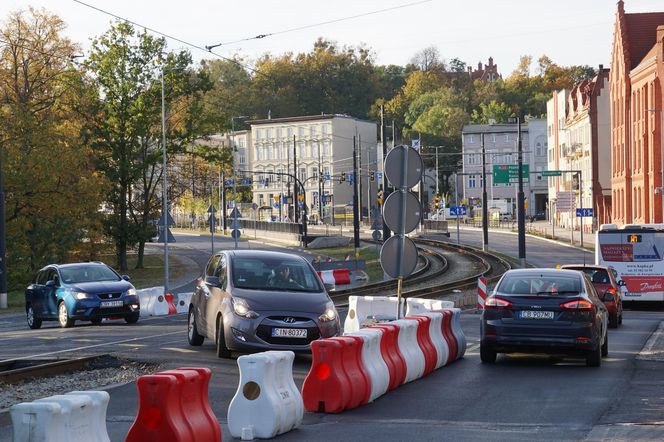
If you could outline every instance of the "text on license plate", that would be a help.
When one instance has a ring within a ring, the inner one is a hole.
[[[554,319],[554,311],[536,311],[524,310],[526,311],[521,311],[520,318],[523,319]]]
[[[123,301],[121,300],[117,300],[119,301],[102,301],[100,305],[100,307],[104,308],[115,307],[122,307],[123,305]]]
[[[294,329],[276,328],[272,328],[272,337],[300,338],[307,338],[307,329]]]

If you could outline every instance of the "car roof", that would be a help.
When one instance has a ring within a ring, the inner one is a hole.
[[[581,273],[576,270],[559,269],[549,268],[529,268],[527,269],[512,269],[507,271],[504,275],[515,276],[521,276],[523,277],[540,275],[547,276],[565,275],[581,277]]]
[[[600,269],[609,270],[609,266],[596,265],[580,264],[567,264],[561,266],[561,269],[569,269],[574,268],[575,271],[577,268],[581,268]]]
[[[301,256],[290,252],[285,252],[269,250],[224,250],[220,252],[225,252],[231,259],[234,257],[251,257],[262,258],[285,259],[303,259]]]

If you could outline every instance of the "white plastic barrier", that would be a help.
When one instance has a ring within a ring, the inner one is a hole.
[[[111,442],[107,433],[106,420],[107,409],[110,398],[110,394],[105,391],[74,391],[66,394],[69,395],[80,395],[90,397],[92,404],[92,414],[94,419],[93,424],[93,432],[96,436],[94,440],[97,442]]]
[[[433,344],[436,349],[437,359],[435,368],[437,369],[446,364],[449,353],[449,349],[442,332],[443,314],[435,312],[425,312],[418,315],[422,316],[426,316],[431,319],[430,323],[429,334]]]
[[[137,294],[139,298],[140,306],[140,313],[141,317],[148,316],[168,315],[168,304],[164,297],[164,286],[161,287],[154,287],[146,289],[137,290]]]
[[[460,321],[461,309],[457,308],[452,308],[453,315],[451,323],[453,335],[455,336],[457,343],[458,351],[457,355],[457,359],[462,358],[466,352],[467,343],[465,335],[460,325]]]
[[[65,416],[59,403],[52,402],[27,402],[14,405],[10,408],[10,412],[13,429],[13,442],[31,442],[35,441],[44,442],[67,442],[69,439],[65,431]]]
[[[353,336],[358,336],[363,339],[362,354],[362,363],[370,379],[371,387],[369,402],[373,401],[387,392],[390,379],[389,370],[381,354],[380,346],[383,332],[376,329],[365,328],[349,334]]]
[[[405,360],[407,370],[405,383],[413,381],[422,377],[425,369],[425,359],[424,354],[418,343],[417,337],[418,321],[412,320],[400,319],[402,320],[392,321],[391,324],[399,325],[398,346]]]
[[[316,273],[318,273],[321,279],[325,285],[332,286],[336,286],[336,284],[334,276],[332,271],[320,271]]]
[[[292,365],[294,358],[294,352],[269,351],[250,355],[240,356],[237,361],[240,372],[240,377],[238,389],[229,406],[227,418],[230,432],[233,437],[245,440],[251,440],[255,438],[271,438],[298,427],[302,421],[304,409],[303,400],[292,379]]]
[[[193,293],[190,292],[186,293],[179,293],[175,295],[176,309],[177,313],[188,313],[189,307]]]
[[[391,320],[396,318],[397,314],[397,297],[356,296],[349,296],[349,307],[347,316],[344,325],[344,333],[351,333],[359,330],[370,318],[380,320]]]
[[[93,413],[92,399],[88,396],[84,395],[56,395],[45,398],[39,399],[33,402],[56,403],[61,407],[64,419],[64,433],[67,437],[67,440],[73,442],[77,441],[84,442],[98,440],[95,431],[97,420]]]
[[[432,311],[437,310],[447,309],[454,308],[454,302],[442,300],[434,299],[410,298],[406,298],[407,305],[406,316],[421,314]]]

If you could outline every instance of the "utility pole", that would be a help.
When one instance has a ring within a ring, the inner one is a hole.
[[[166,134],[165,104],[164,81],[164,70],[162,66],[161,73],[161,84],[162,114],[162,132],[163,154],[163,171],[162,208],[164,244],[164,293],[168,293],[169,270],[168,261],[169,257],[168,238],[169,229],[168,224],[167,174],[167,157]],[[4,215],[2,219],[4,220]]]
[[[458,175],[456,171],[454,172],[455,186],[455,205],[457,208],[457,212],[459,207],[458,202]],[[459,219],[460,217],[458,211],[456,216],[457,238],[457,245],[460,245],[460,234]]]
[[[297,173],[297,164],[296,141],[296,137],[297,136],[293,135],[293,175],[295,178],[293,193],[294,215],[294,222],[297,223],[299,218],[298,217],[299,212],[298,207],[299,203],[298,198]]]
[[[359,205],[359,219],[361,223],[363,219],[362,207],[363,203],[362,190],[362,182],[360,177],[362,170],[362,148],[361,133],[358,137],[359,154],[358,159],[358,169],[356,172],[356,178],[358,185],[359,189],[358,193]]]
[[[482,165],[482,171],[481,175],[482,183],[482,217],[483,239],[483,251],[487,252],[488,248],[488,206],[486,184],[486,152],[484,140],[484,133],[480,133],[481,137]],[[458,220],[458,214],[457,217]]]
[[[439,195],[439,185],[438,158],[438,146],[435,146],[435,153],[436,151],[435,158],[435,179],[436,191],[436,195]]]
[[[0,143],[0,309],[8,309],[7,277],[6,266],[6,233],[5,210],[4,176],[3,170],[4,164],[4,148]]]
[[[356,138],[354,135],[353,140],[353,169],[354,173],[353,190],[353,224],[354,236],[355,260],[359,259],[360,243],[360,231],[359,208],[359,204],[358,191],[359,183]]]
[[[521,135],[521,126],[520,117],[517,117],[517,132],[518,154],[518,190],[517,199],[518,221],[518,250],[519,260],[522,267],[526,267],[526,251],[525,228],[525,211],[524,202],[523,179],[523,155]]]
[[[388,187],[388,180],[385,173],[384,168],[384,162],[387,155],[387,150],[386,129],[384,119],[384,105],[381,105],[380,109],[381,111],[381,133],[382,149],[383,167],[381,167],[383,180],[382,179],[383,195],[383,203],[389,194]],[[387,240],[391,235],[390,229],[387,225],[383,219],[383,242]]]
[[[317,144],[319,160],[318,169],[319,193],[318,197],[319,215],[319,220],[322,221],[323,219],[323,188],[324,184],[323,180],[322,157],[320,140]]]

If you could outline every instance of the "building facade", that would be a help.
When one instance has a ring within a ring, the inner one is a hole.
[[[515,215],[517,183],[506,184],[496,183],[492,175],[494,165],[516,165],[518,160],[517,124],[490,124],[488,125],[465,125],[462,132],[463,174],[462,192],[464,200],[473,207],[480,207],[482,195],[482,143],[486,153],[487,195],[489,211]],[[533,216],[539,212],[544,212],[547,206],[548,192],[546,181],[539,172],[547,169],[547,153],[546,120],[532,119],[521,125],[521,138],[523,154],[523,165],[528,164],[530,172],[524,181],[524,191],[527,205],[526,216]]]
[[[468,66],[468,74],[471,80],[471,82],[476,80],[480,80],[484,82],[489,83],[497,80],[502,78],[497,69],[497,65],[493,63],[493,58],[489,56],[489,63],[483,66],[480,61],[476,70],[475,70]]]
[[[621,225],[633,223],[664,223],[662,199],[662,149],[664,113],[664,101],[662,92],[664,71],[664,12],[626,14],[622,0],[618,4],[614,28],[610,82],[611,132],[611,171],[612,217],[614,223]]]
[[[578,207],[593,208],[594,217],[583,217],[583,231],[590,232],[600,224],[611,222],[611,197],[610,150],[611,142],[609,94],[608,90],[609,70],[600,65],[598,74],[595,78],[574,85],[571,91],[563,90],[554,92],[547,105],[548,170],[562,171],[560,177],[548,177],[550,219],[554,219],[556,224],[568,227],[580,228],[581,218],[577,219],[574,209]],[[573,207],[564,209],[562,204],[558,204],[559,192],[574,192]],[[571,171],[581,171],[579,175]]]
[[[262,218],[271,217],[283,220],[294,220],[294,201],[288,199],[293,193],[295,176],[304,188],[304,196],[298,188],[299,207],[305,206],[310,219],[320,219],[326,222],[333,220],[333,210],[343,212],[353,201],[353,182],[358,178],[353,175],[353,152],[355,143],[360,173],[360,206],[364,208],[375,206],[378,182],[375,178],[377,172],[382,173],[382,154],[377,147],[377,124],[344,115],[319,115],[247,121],[251,129],[248,157],[252,178],[253,201],[258,207]],[[370,180],[373,171],[374,181]]]

